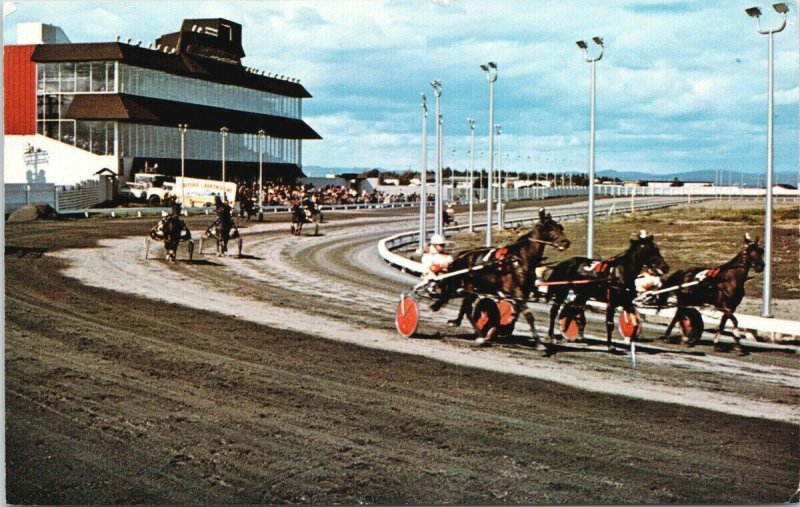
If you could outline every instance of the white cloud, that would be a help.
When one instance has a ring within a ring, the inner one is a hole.
[[[305,119],[325,139],[304,143],[305,162],[313,165],[406,166],[419,164],[419,92],[427,92],[432,109],[431,78],[444,82],[445,151],[466,160],[467,115],[477,120],[476,152],[485,149],[488,118],[488,84],[478,65],[490,60],[498,62],[500,76],[495,88],[496,121],[505,127],[500,147],[514,160],[545,158],[585,167],[587,152],[590,65],[586,64],[574,41],[601,35],[607,47],[597,68],[598,168],[661,168],[674,163],[677,170],[711,164],[738,166],[759,159],[765,121],[767,41],[743,12],[750,0],[736,0],[714,4],[675,0],[624,0],[606,3],[565,0],[483,2],[479,0],[417,0],[393,1],[363,0],[231,1],[195,2],[168,0],[160,2],[51,2],[24,0],[5,22],[5,34],[16,21],[42,21],[61,25],[73,41],[110,41],[118,34],[148,41],[178,28],[183,17],[226,17],[242,23],[247,65],[300,78],[314,98],[304,104]],[[798,28],[794,9],[786,30],[775,37],[776,117],[785,124],[798,125]],[[786,144],[776,165],[786,171],[794,167],[798,152],[796,138]]]

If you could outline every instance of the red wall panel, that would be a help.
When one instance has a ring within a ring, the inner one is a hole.
[[[36,133],[36,64],[30,60],[36,45],[13,45],[4,47],[4,132],[8,135],[31,135]]]

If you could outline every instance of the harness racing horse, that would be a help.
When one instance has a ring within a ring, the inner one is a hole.
[[[764,249],[758,243],[758,239],[752,241],[747,233],[744,238],[745,247],[728,262],[716,268],[696,267],[674,272],[663,284],[667,287],[676,287],[675,295],[677,300],[677,307],[675,316],[668,326],[664,336],[669,337],[674,325],[684,317],[689,307],[709,305],[723,313],[719,327],[714,338],[715,347],[728,320],[732,321],[735,331],[738,326],[738,320],[733,314],[745,295],[744,287],[751,266],[758,274],[764,270],[765,264],[763,259]],[[659,309],[665,305],[671,293],[658,294],[658,305]],[[737,347],[741,350],[740,337],[733,332]],[[690,339],[690,345],[694,344],[700,336]]]
[[[238,256],[241,257],[242,247],[242,239],[238,229],[232,220],[227,222],[222,218],[217,218],[206,230],[203,237],[201,238],[200,251],[202,255],[204,240],[206,238],[213,238],[216,242],[216,250],[219,257],[224,256],[227,252],[227,247],[229,240],[237,240],[238,244]]]
[[[441,293],[439,298],[430,308],[436,312],[451,299],[458,296],[464,297],[457,318],[447,323],[453,326],[460,326],[465,314],[474,328],[478,327],[469,311],[481,294],[497,295],[505,299],[513,300],[516,314],[524,314],[531,329],[532,338],[538,346],[539,338],[535,328],[533,315],[527,306],[528,297],[534,289],[535,269],[541,263],[545,246],[550,245],[563,251],[570,246],[570,240],[565,236],[563,226],[553,220],[550,214],[540,208],[539,219],[528,233],[522,235],[513,243],[498,249],[484,248],[463,252],[456,257],[449,267],[450,272],[466,270],[465,275],[442,280]],[[485,338],[478,338],[479,345],[491,339],[497,328],[493,328]]]
[[[291,235],[299,235],[302,229],[304,224],[314,224],[314,236],[318,235],[319,231],[319,223],[321,220],[321,213],[317,208],[313,208],[306,204],[297,204],[292,207],[292,222],[290,228]]]
[[[251,217],[256,216],[256,206],[252,199],[245,196],[240,198],[239,205],[239,215],[240,219],[243,218],[247,221],[250,221]]]
[[[173,263],[176,259],[178,244],[183,241],[188,243],[189,258],[192,260],[194,246],[190,231],[179,215],[180,207],[173,208],[173,213],[162,218],[157,225],[152,228],[145,240],[145,259],[147,259],[149,254],[150,242],[152,240],[163,242],[166,252],[166,260]]]
[[[560,310],[571,289],[576,297],[570,304],[582,310],[589,299],[607,303],[606,316],[607,346],[609,350],[613,350],[612,335],[616,308],[621,306],[625,311],[631,313],[635,311],[633,302],[636,296],[636,279],[644,270],[659,276],[669,271],[668,265],[664,260],[652,236],[648,236],[642,230],[638,237],[630,242],[629,248],[624,252],[608,260],[599,262],[585,257],[574,257],[558,263],[552,266],[547,277],[547,299],[553,299],[550,315],[548,334],[549,340],[554,341],[554,324]],[[582,327],[579,333],[583,334]]]

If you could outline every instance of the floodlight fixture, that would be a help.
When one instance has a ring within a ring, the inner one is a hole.
[[[762,13],[759,7],[752,7],[745,10],[745,12],[751,17],[756,18],[760,17]]]
[[[774,57],[773,40],[774,34],[781,32],[786,28],[788,7],[786,3],[779,3],[773,4],[774,10],[781,15],[781,23],[773,28],[765,29],[760,26],[761,10],[757,7],[752,7],[744,11],[756,20],[756,31],[760,34],[769,35],[768,54],[768,114],[767,137],[767,158],[765,200],[765,214],[764,225],[765,229],[764,240],[764,263],[762,295],[762,317],[772,317],[771,306],[772,286],[772,232],[773,210],[774,150],[774,106],[773,63]]]
[[[494,84],[498,78],[498,68],[496,62],[491,61],[479,66],[486,74],[487,80],[489,83],[489,121],[488,125],[489,133],[489,155],[488,180],[486,200],[487,210],[485,247],[492,247],[492,193],[491,182],[493,178],[494,132]]]
[[[589,151],[589,170],[588,177],[589,181],[588,198],[587,233],[587,257],[592,258],[594,254],[594,234],[595,192],[594,184],[595,172],[595,100],[596,88],[595,86],[596,62],[602,59],[604,50],[603,38],[595,36],[591,39],[599,48],[599,53],[593,57],[589,57],[588,52],[588,45],[583,41],[578,41],[578,46],[582,51],[585,61],[591,65],[590,91],[590,128]]]

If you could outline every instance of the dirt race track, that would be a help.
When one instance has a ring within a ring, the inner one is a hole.
[[[144,261],[142,239],[154,219],[84,220],[6,224],[6,412],[7,502],[16,504],[359,503],[403,504],[570,503],[778,503],[788,501],[798,488],[800,457],[798,356],[779,352],[740,354],[658,343],[640,348],[636,378],[627,356],[584,345],[566,347],[549,357],[529,344],[527,327],[519,324],[513,338],[490,348],[474,348],[468,328],[446,329],[441,324],[455,312],[455,304],[438,315],[424,312],[420,338],[403,339],[394,331],[393,314],[399,293],[414,283],[415,277],[392,270],[377,257],[377,239],[413,227],[414,211],[328,214],[320,236],[291,237],[283,216],[243,227],[245,258],[196,256],[194,262],[165,263],[158,246],[153,259]],[[202,231],[210,219],[196,216],[187,221],[193,231]]]

